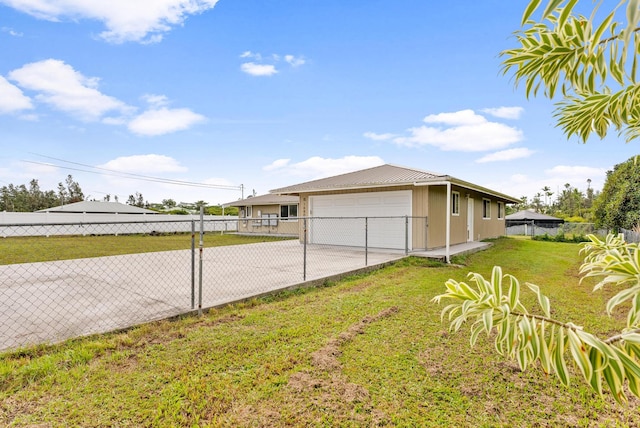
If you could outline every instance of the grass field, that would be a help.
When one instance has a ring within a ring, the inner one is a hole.
[[[464,279],[469,270],[488,275],[494,263],[523,281],[536,282],[551,299],[554,318],[573,322],[598,335],[607,336],[622,328],[625,314],[617,311],[612,318],[605,315],[604,304],[613,291],[591,293],[593,282],[578,283],[579,245],[508,238],[497,240],[491,249],[456,261],[458,265],[446,266],[411,257],[381,270],[322,287],[301,290],[208,312],[205,316],[152,323],[123,332],[75,340],[60,345],[27,349],[0,356],[0,426],[137,426],[497,426],[640,426],[639,399],[620,406],[608,396],[598,398],[578,376],[568,388],[536,369],[521,373],[516,363],[497,356],[490,340],[481,337],[475,347],[470,349],[468,331],[451,334],[440,320],[441,307],[430,303],[432,297],[443,292],[447,278]]]
[[[0,265],[41,261],[65,260],[78,258],[106,256],[125,254],[186,249],[191,248],[191,234],[166,234],[156,235],[141,234],[135,235],[64,236],[0,238]],[[203,241],[205,247],[246,244],[250,243],[271,241],[283,238],[264,236],[252,236],[229,234],[207,233]],[[196,234],[195,246],[199,246],[199,235]]]

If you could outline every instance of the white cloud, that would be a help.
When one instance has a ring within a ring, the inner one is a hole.
[[[262,54],[246,50],[238,57],[245,59],[251,59],[252,61],[241,64],[241,71],[254,76],[271,76],[279,72],[275,64],[281,61],[288,63],[293,68],[299,67],[305,64],[306,60],[301,56],[296,57],[296,56],[290,54],[282,55],[274,53],[266,56],[264,60]],[[271,65],[267,63],[271,61]]]
[[[589,186],[595,190],[601,190],[606,179],[606,169],[583,166],[577,166],[559,165],[552,168],[542,171],[538,175],[515,174],[509,177],[503,178],[498,182],[490,183],[486,183],[487,187],[499,190],[509,195],[516,197],[526,196],[530,199],[538,193],[543,193],[542,188],[548,186],[553,194],[551,198],[553,201],[565,188],[565,184],[569,184],[580,191],[584,193]],[[590,179],[590,184],[586,181]]]
[[[420,147],[428,145],[437,147],[444,151],[457,151],[470,152],[494,150],[502,149],[523,139],[522,131],[518,129],[501,123],[488,121],[485,117],[477,114],[471,110],[464,110],[456,112],[425,116],[424,122],[430,124],[438,124],[442,126],[422,126],[408,129],[410,136],[393,138],[394,143],[402,146],[413,147]]]
[[[25,96],[21,90],[7,81],[4,77],[0,76],[0,114],[11,113],[34,108],[29,97]]]
[[[156,136],[183,130],[190,128],[192,126],[205,120],[205,117],[185,108],[179,109],[170,109],[162,108],[148,110],[133,119],[128,125],[128,129],[135,134],[149,136]]]
[[[12,36],[15,37],[22,37],[23,35],[23,33],[15,31],[15,30],[9,27],[2,27],[0,30],[1,31],[7,33]],[[1,0],[0,2],[1,4]]]
[[[499,161],[508,161],[521,158],[525,158],[530,156],[535,152],[527,148],[514,148],[489,154],[477,160],[476,159],[476,163],[483,163]]]
[[[506,119],[519,119],[524,110],[522,107],[500,107],[496,108],[487,108],[480,110],[495,117]]]
[[[151,106],[155,108],[157,108],[165,106],[169,104],[168,98],[167,97],[163,95],[150,94],[146,94],[141,97],[144,101],[145,101]]]
[[[384,141],[389,140],[396,137],[398,135],[390,133],[386,133],[380,134],[372,132],[366,132],[362,135],[366,138],[376,141]]]
[[[90,0],[0,0],[0,4],[3,4],[38,18],[53,21],[88,19],[103,22],[107,30],[100,33],[100,37],[109,42],[118,43],[129,41],[136,41],[146,43],[152,43],[160,41],[164,33],[170,31],[173,27],[182,25],[188,16],[202,13],[214,7],[219,0]]]
[[[305,64],[307,62],[301,57],[296,57],[293,55],[285,55],[284,60],[288,63],[293,67],[298,67]]]
[[[56,109],[64,111],[78,117],[82,120],[89,121],[99,120],[103,116],[110,112],[115,112],[119,114],[124,114],[129,112],[133,109],[116,98],[102,94],[97,88],[99,79],[85,77],[63,61],[52,59],[27,64],[9,73],[9,79],[17,82],[21,88],[38,92],[36,100],[46,103]]]
[[[270,171],[279,169],[285,167],[289,164],[290,160],[291,159],[279,159],[262,168],[265,171]]]
[[[596,180],[601,181],[604,185],[607,169],[605,168],[599,168],[583,166],[577,166],[559,165],[544,171],[547,176],[570,184],[574,187],[582,188],[587,179]]]
[[[450,113],[443,113],[427,116],[422,120],[426,123],[440,123],[453,126],[472,126],[487,123],[486,117],[476,114],[473,110],[468,109]]]
[[[253,62],[250,62],[241,64],[241,70],[245,73],[255,76],[270,76],[274,74],[278,73],[278,71],[274,65],[266,64],[257,64]]]
[[[123,157],[119,157],[99,166],[101,168],[118,171],[138,173],[139,174],[175,172],[182,172],[187,171],[187,168],[180,165],[178,161],[168,156],[156,154],[148,154],[146,155],[136,155]]]
[[[280,159],[262,169],[269,171],[276,171],[288,176],[301,177],[308,179],[316,179],[341,174],[385,164],[379,156],[347,156],[338,159],[326,158],[322,158],[316,156],[297,163],[290,163],[289,159]]]

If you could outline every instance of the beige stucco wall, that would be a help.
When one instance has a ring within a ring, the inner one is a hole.
[[[298,235],[299,231],[298,220],[283,220],[277,219],[277,225],[272,225],[273,221],[267,221],[262,219],[262,215],[271,214],[278,216],[280,215],[280,205],[257,205],[252,207],[251,217],[239,218],[238,231],[242,233],[271,234],[286,235]]]

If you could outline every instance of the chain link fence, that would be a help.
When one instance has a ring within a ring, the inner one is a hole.
[[[530,221],[524,221],[520,224],[510,226],[505,228],[507,236],[519,235],[532,236],[539,236],[544,235],[555,236],[560,234],[569,235],[581,235],[594,234],[600,236],[605,236],[609,231],[605,229],[597,229],[593,223],[563,223],[553,226],[537,223],[534,220]]]
[[[335,276],[370,268],[403,258],[409,251],[412,230],[426,224],[426,220],[407,217],[364,218],[298,218],[300,235],[296,238],[258,235],[244,236],[237,233],[237,220],[218,219],[204,221],[146,222],[51,224],[0,224],[0,340],[0,351],[41,343],[53,343],[76,337],[112,331],[151,321],[197,311]]]

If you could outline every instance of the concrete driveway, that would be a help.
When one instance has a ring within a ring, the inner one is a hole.
[[[40,343],[52,343],[75,337],[106,332],[190,312],[199,306],[198,282],[199,256],[197,249],[195,260],[195,294],[192,294],[192,256],[190,250],[184,250],[37,263],[6,265],[0,267],[0,351]],[[404,253],[391,251],[368,251],[366,265],[364,249],[307,245],[305,272],[304,263],[305,257],[304,246],[296,240],[210,248],[203,249],[202,305],[204,309],[279,290],[378,266],[404,257]]]

